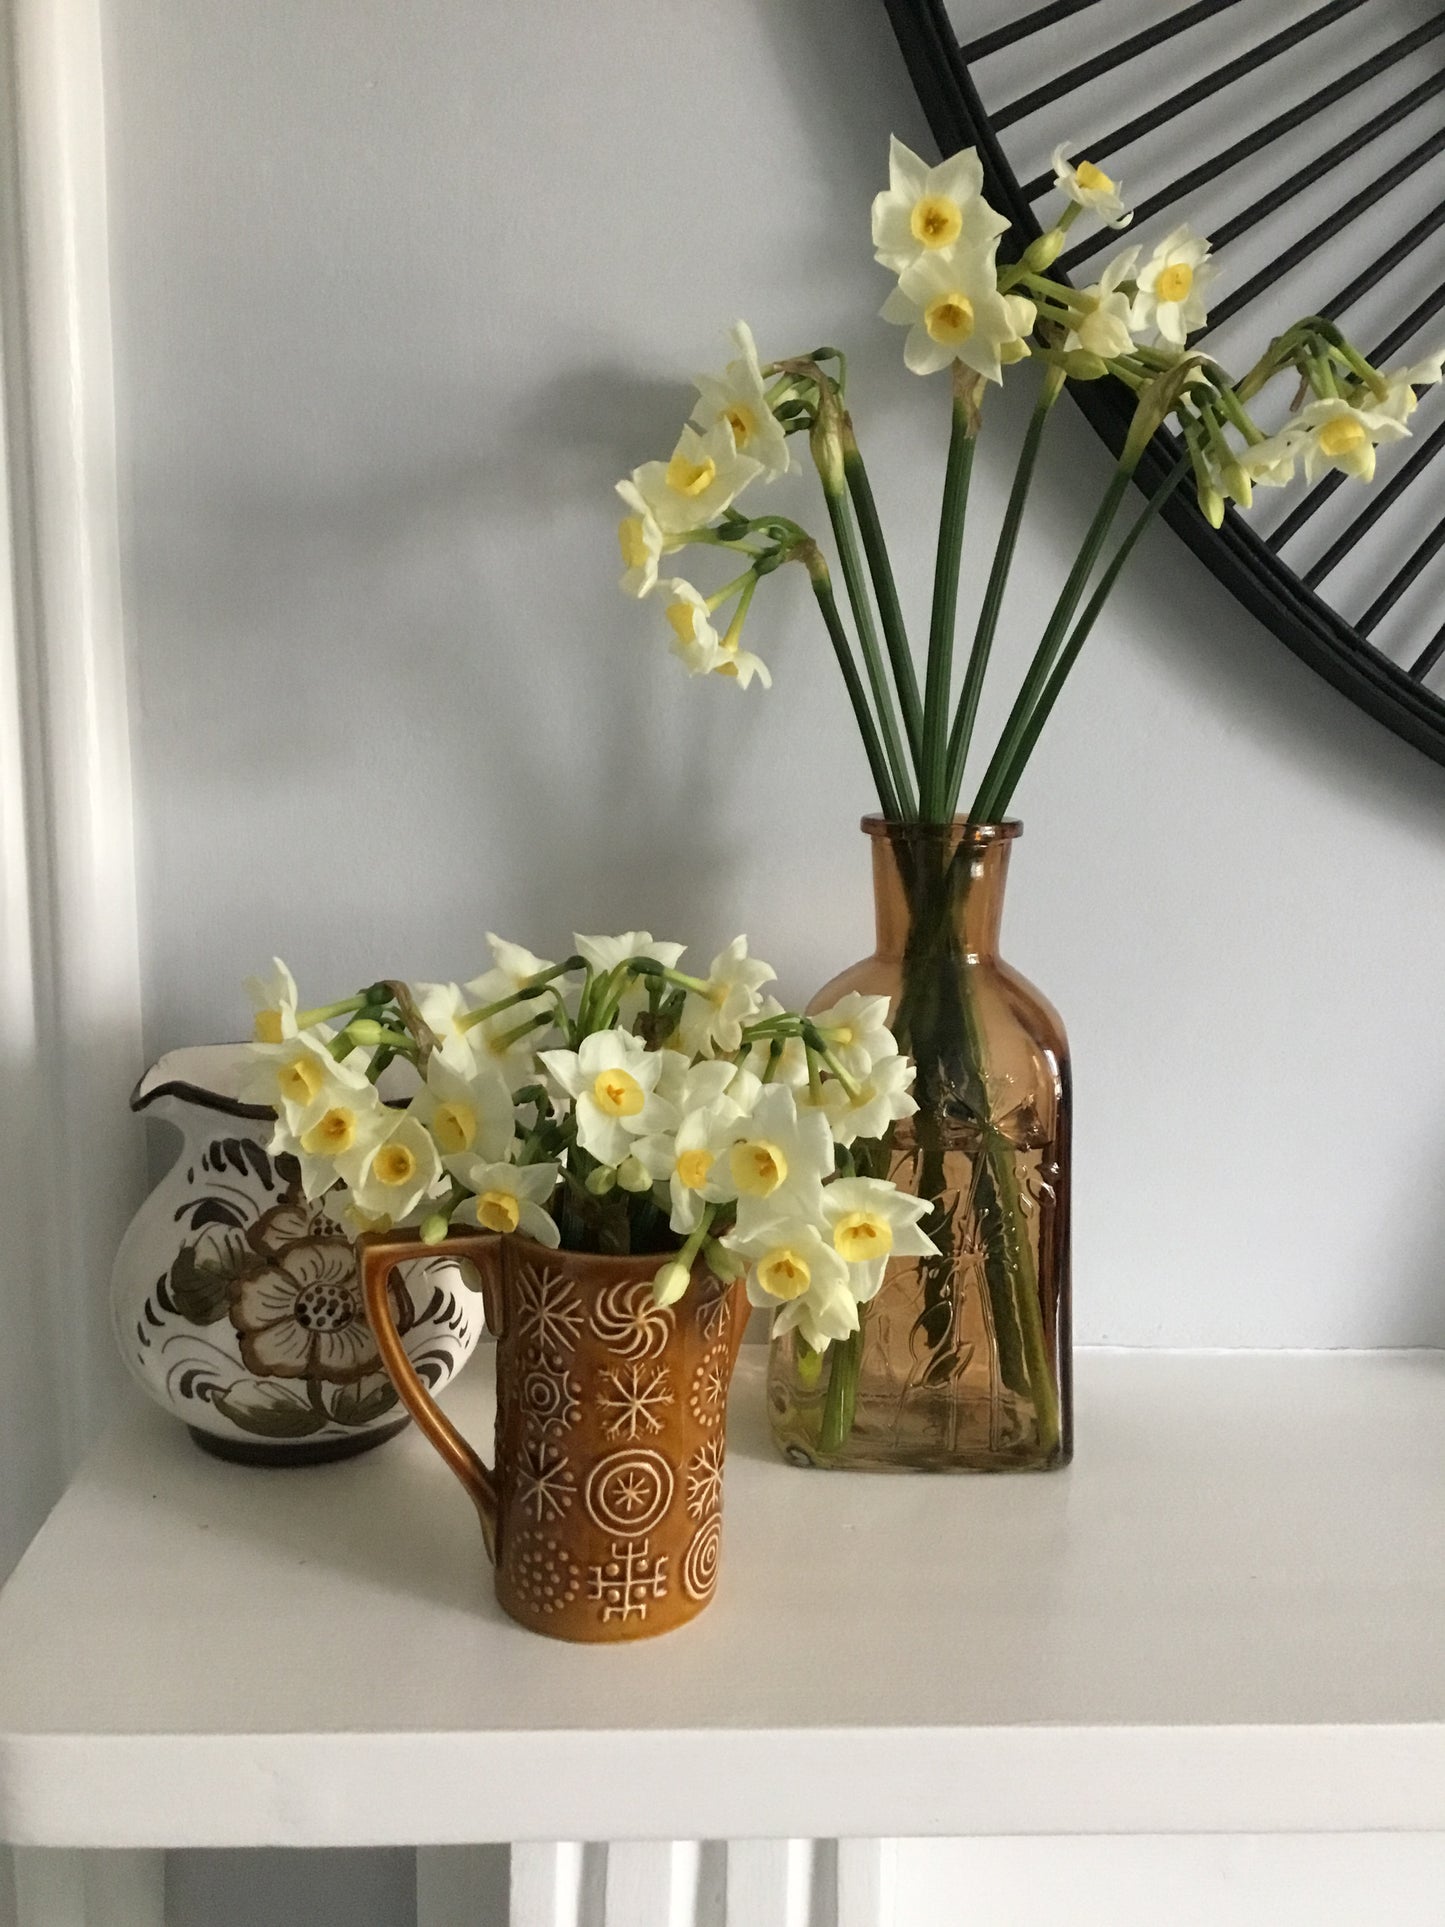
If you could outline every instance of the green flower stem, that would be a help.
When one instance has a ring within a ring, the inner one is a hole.
[[[1132,551],[1147,527],[1154,521],[1190,469],[1190,459],[1183,456],[1149,500],[1117,548],[1071,634],[1030,717],[1016,756],[1002,777],[998,809],[1003,814],[1008,808],[1015,788],[1069,674]]]
[[[465,1031],[521,1003],[535,999],[557,977],[585,967],[585,960],[577,954],[525,980],[520,988],[505,997],[480,1007],[458,1020],[458,1028]]]
[[[921,772],[923,712],[915,665],[907,634],[890,559],[866,468],[856,441],[851,418],[845,415],[843,429],[843,455],[844,477],[853,502],[879,608],[880,618],[898,693],[904,728],[915,770]]]
[[[296,1012],[296,1022],[298,1030],[305,1030],[319,1023],[327,1022],[337,1016],[357,1012],[373,1002],[368,994],[326,1005]],[[379,1007],[389,1000],[389,996],[374,1000],[373,1007]]]
[[[871,604],[854,533],[846,489],[823,472],[823,491],[833,530],[846,590],[853,615],[892,781],[905,817],[915,814],[913,783],[903,746],[892,689],[886,673]]]
[[[1251,418],[1232,388],[1225,386],[1218,391],[1218,404],[1230,421],[1244,437],[1247,443],[1253,446],[1266,439],[1264,433]]]
[[[860,1327],[843,1340],[835,1342],[831,1348],[829,1378],[819,1436],[819,1449],[827,1454],[838,1451],[847,1439],[853,1425],[862,1352],[862,1332]]]
[[[1048,368],[1020,452],[1017,468],[994,556],[948,746],[944,818],[953,816],[960,792],[982,690],[1021,523],[1047,419],[1064,386],[1066,377],[1059,367]]]
[[[969,489],[978,425],[974,375],[956,360],[953,373],[952,423],[939,530],[925,687],[923,764],[920,774],[920,819],[934,824],[945,820],[946,794],[947,715],[951,686],[958,585]]]
[[[807,567],[812,587],[832,643],[860,732],[884,816],[893,821],[902,821],[902,813],[865,691],[836,603],[826,563],[815,545],[810,542],[801,546],[799,558]]]
[[[1129,485],[1137,457],[1119,462],[1051,615],[970,812],[970,820],[977,823],[996,822],[1003,775],[1012,768],[1033,709],[1047,681],[1065,639],[1068,626],[1084,592],[1117,510]]]

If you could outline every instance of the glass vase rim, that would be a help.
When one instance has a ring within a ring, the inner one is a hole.
[[[965,838],[975,846],[985,848],[1015,840],[1022,835],[1024,826],[1021,819],[1009,818],[991,823],[971,824],[966,817],[956,816],[947,824],[888,818],[874,811],[861,818],[860,827],[869,838],[897,842],[905,840],[932,839],[963,842]]]

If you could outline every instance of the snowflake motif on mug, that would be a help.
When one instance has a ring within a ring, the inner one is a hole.
[[[700,1519],[720,1510],[721,1500],[725,1442],[720,1434],[707,1439],[689,1459],[685,1473],[685,1497],[687,1510],[692,1519]]]
[[[519,1338],[524,1344],[531,1340],[542,1353],[569,1354],[574,1348],[583,1324],[582,1310],[572,1285],[561,1274],[524,1267],[517,1277],[517,1292],[520,1303],[518,1326]]]
[[[521,1402],[523,1412],[528,1422],[547,1436],[560,1436],[575,1424],[581,1412],[581,1385],[577,1378],[562,1372],[553,1372],[538,1364],[526,1373],[522,1381]]]
[[[609,1439],[636,1439],[640,1433],[657,1434],[663,1429],[663,1411],[674,1403],[670,1377],[666,1368],[634,1363],[606,1373],[598,1401],[603,1417],[604,1432]]]
[[[727,1400],[729,1374],[727,1349],[719,1344],[709,1349],[695,1371],[689,1395],[689,1407],[695,1420],[706,1428],[720,1424]]]
[[[727,1338],[731,1320],[730,1287],[721,1281],[715,1280],[703,1286],[696,1313],[698,1330],[703,1342],[710,1346]]]
[[[646,1619],[650,1602],[665,1597],[668,1589],[668,1555],[650,1556],[650,1542],[645,1539],[640,1543],[612,1542],[609,1559],[589,1566],[589,1598],[602,1604],[601,1619],[605,1622],[633,1618]]]
[[[576,1481],[565,1454],[543,1437],[525,1441],[519,1455],[516,1489],[516,1502],[520,1510],[528,1512],[537,1524],[560,1517],[570,1508],[576,1493]]]
[[[591,1329],[615,1354],[629,1361],[640,1361],[657,1358],[665,1348],[674,1328],[673,1312],[654,1303],[650,1281],[637,1281],[610,1286],[600,1293],[591,1314]]]

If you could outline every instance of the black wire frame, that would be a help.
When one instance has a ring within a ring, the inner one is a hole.
[[[1373,646],[1295,574],[1241,516],[1229,511],[1220,530],[1210,527],[1189,490],[1175,492],[1163,516],[1230,592],[1300,658],[1367,713],[1436,762],[1445,765],[1445,701]],[[984,109],[942,0],[883,0],[918,97],[942,154],[975,145],[983,162],[987,194],[1026,243],[1041,231]],[[1110,383],[1073,383],[1074,398],[1098,434],[1116,455],[1122,450],[1132,411],[1129,398]],[[1156,489],[1180,457],[1180,443],[1167,429],[1159,431],[1140,463],[1135,480],[1146,493]]]

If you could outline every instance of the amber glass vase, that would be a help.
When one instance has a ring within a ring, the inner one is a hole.
[[[775,1438],[790,1458],[814,1465],[879,1469],[966,1470],[1048,1469],[1071,1456],[1069,1220],[1070,1076],[1064,1027],[1047,1001],[997,954],[1009,851],[1020,824],[922,826],[869,817],[862,825],[872,845],[877,952],[825,986],[812,1007],[822,1011],[850,991],[889,997],[892,1028],[917,1065],[918,1114],[894,1126],[879,1174],[934,1206],[926,1224],[941,1256],[892,1261],[853,1338],[818,1355],[792,1333],[773,1342],[768,1399]]]

